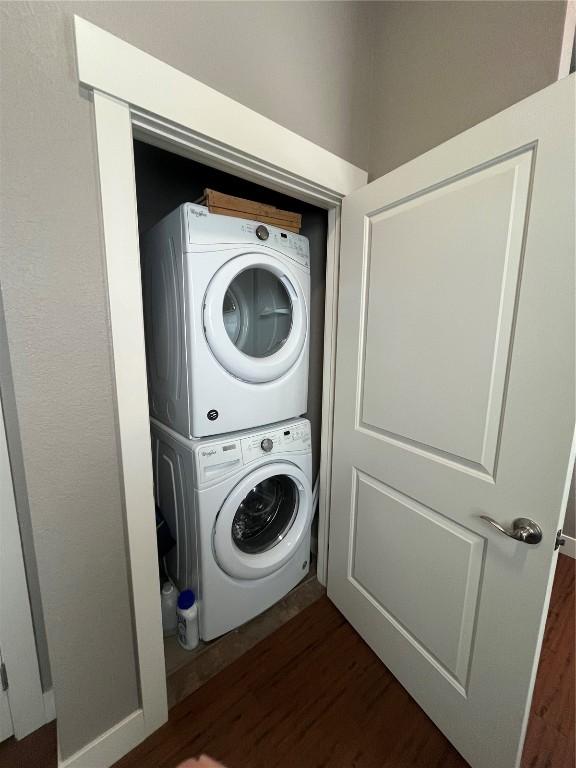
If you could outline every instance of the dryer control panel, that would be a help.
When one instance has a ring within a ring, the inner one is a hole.
[[[276,429],[240,438],[243,462],[247,464],[268,455],[274,455],[280,453],[286,453],[309,452],[311,445],[310,426],[308,422],[304,421],[293,424],[289,424]]]
[[[195,204],[187,203],[182,206],[185,216],[184,220],[187,232],[186,241],[191,245],[221,245],[256,244],[276,250],[292,259],[304,267],[309,268],[309,242],[307,237],[267,224],[262,224],[256,221],[210,213],[206,207]]]

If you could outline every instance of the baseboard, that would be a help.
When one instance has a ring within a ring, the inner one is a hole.
[[[565,545],[560,548],[560,552],[572,558],[576,559],[576,538],[569,536],[565,534],[561,534],[565,540]]]
[[[56,719],[55,702],[53,688],[43,692],[43,699],[45,715],[45,722],[47,723],[52,721]]]
[[[60,750],[58,750],[58,768],[108,768],[140,743],[146,736],[143,711],[137,710],[80,750],[64,760],[60,756]]]

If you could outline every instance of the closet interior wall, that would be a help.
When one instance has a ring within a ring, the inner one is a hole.
[[[314,481],[318,474],[320,457],[325,286],[328,218],[327,211],[264,187],[140,141],[134,140],[134,153],[138,216],[140,237],[166,215],[183,203],[197,201],[207,188],[302,214],[301,234],[309,238],[311,278],[310,313],[310,356],[307,418],[311,421]]]

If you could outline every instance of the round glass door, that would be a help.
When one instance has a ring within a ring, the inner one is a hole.
[[[265,479],[252,488],[240,504],[232,522],[232,538],[236,546],[243,552],[249,554],[257,554],[267,551],[279,543],[290,529],[298,511],[299,494],[293,480],[285,475],[277,475]]]
[[[251,383],[262,383],[272,381],[286,374],[299,359],[306,342],[308,331],[308,320],[305,294],[299,280],[293,273],[289,265],[281,263],[280,259],[264,254],[249,253],[235,257],[221,267],[209,283],[203,306],[204,331],[209,346],[216,359],[231,375]]]
[[[287,462],[275,462],[256,469],[245,477],[234,487],[226,498],[214,522],[213,535],[213,550],[216,561],[222,570],[230,576],[239,579],[255,579],[262,578],[278,570],[293,557],[308,533],[312,517],[312,490],[309,479],[299,467]]]
[[[238,349],[245,354],[255,358],[262,358],[275,354],[284,344],[288,338],[292,325],[292,304],[289,294],[281,281],[274,273],[260,267],[255,267],[244,270],[234,278],[224,296],[222,309],[224,325],[229,338]]]

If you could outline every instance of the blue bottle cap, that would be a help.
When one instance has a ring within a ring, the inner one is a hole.
[[[191,590],[183,590],[179,595],[177,604],[179,609],[185,610],[193,606],[195,602],[195,593]]]

